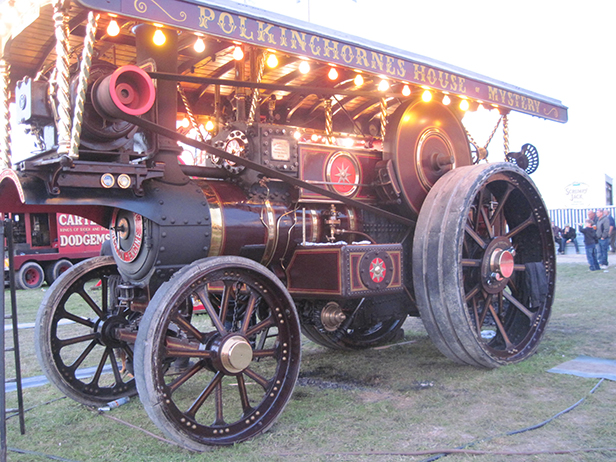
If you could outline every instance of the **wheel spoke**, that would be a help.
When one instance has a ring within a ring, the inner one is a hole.
[[[245,382],[243,374],[237,375],[238,390],[243,411],[243,415],[245,416],[252,411],[249,400]]]
[[[482,260],[480,259],[465,259],[463,258],[461,262],[462,266],[465,267],[473,267],[477,268],[481,267],[481,264]]]
[[[494,319],[498,329],[502,336],[508,350],[512,348],[512,344],[502,323],[501,320],[494,309],[491,302],[490,304],[489,302],[488,307]]]
[[[257,302],[260,297],[251,290],[250,292],[250,296],[242,324],[240,333],[246,335],[246,333],[256,306]]]
[[[185,372],[181,374],[173,381],[167,385],[171,393],[177,390],[180,386],[184,384],[198,372],[203,369],[203,362],[198,362],[193,365],[190,369]]]
[[[99,318],[103,318],[105,315],[103,311],[101,309],[85,290],[82,286],[77,292],[90,307],[97,315]]]
[[[256,382],[266,391],[267,391],[269,385],[269,381],[251,369],[249,368],[248,368],[243,371],[247,375]]]
[[[202,343],[204,342],[205,338],[205,334],[201,332],[195,327],[184,317],[180,313],[176,313],[176,315],[171,320],[185,331],[193,336],[197,340]]]
[[[79,336],[67,339],[57,339],[60,346],[60,349],[70,345],[72,345],[83,342],[94,340],[99,336],[95,333],[90,333]]]
[[[117,360],[115,354],[115,350],[111,349],[110,348],[109,357],[111,361],[111,365],[115,380],[116,380],[116,385],[123,383],[123,382],[120,371],[117,364]]]
[[[490,225],[493,226],[498,218],[503,218],[499,216],[504,210],[504,206],[509,196],[514,189],[513,185],[507,183],[507,187],[502,197],[498,201],[498,205],[494,211],[492,217],[490,221]],[[502,223],[506,220],[501,220]]]
[[[276,354],[277,350],[273,349],[268,349],[264,350],[254,350],[253,353],[253,358],[255,358],[274,357]]]
[[[223,407],[223,397],[222,384],[220,381],[216,386],[214,390],[215,398],[215,413],[216,417],[213,425],[220,426],[225,425]]]
[[[488,216],[486,209],[486,207],[482,206],[481,209],[481,214],[482,216],[490,239],[493,239],[495,234],[493,225],[492,224]]]
[[[531,322],[533,322],[536,316],[536,314],[530,311],[512,295],[505,291],[503,291],[503,293],[504,297],[508,300],[519,310],[523,313],[529,318]]]
[[[257,334],[262,331],[271,327],[274,325],[274,321],[272,317],[268,315],[268,317],[255,325],[251,328],[246,331],[244,335],[247,337],[251,337],[253,335]]]
[[[477,244],[483,249],[487,248],[487,244],[479,234],[472,228],[467,224],[466,223],[465,229],[466,233],[468,233]]]
[[[100,360],[95,373],[90,383],[93,384],[98,384],[103,371],[104,367],[105,364],[109,355],[109,348],[105,348],[105,350],[102,355],[101,360]]]
[[[210,301],[208,291],[204,285],[196,290],[196,293],[204,307],[216,329],[220,335],[224,335],[227,332],[223,324],[224,318],[221,322],[221,320],[215,310]]]
[[[509,231],[506,235],[507,238],[511,239],[529,226],[535,223],[533,216],[531,215],[524,221],[518,225],[513,229]]]
[[[220,305],[220,320],[224,323],[227,315],[230,297],[232,289],[231,284],[227,281],[225,281],[222,295]]]
[[[70,320],[87,327],[92,328],[94,327],[94,323],[93,321],[89,319],[85,319],[81,317],[71,313],[63,309],[63,313],[59,319],[66,319]]]
[[[214,377],[205,389],[201,393],[186,412],[187,415],[194,419],[196,414],[201,407],[207,399],[221,382],[224,375],[223,373],[219,371],[215,375]]]
[[[70,369],[75,370],[79,367],[91,352],[98,343],[96,340],[94,340],[90,342],[90,343],[82,352],[78,358],[70,365]]]
[[[166,356],[171,357],[184,357],[207,358],[212,358],[213,354],[211,350],[201,349],[204,345],[201,343],[191,342],[186,340],[168,336],[165,341]]]

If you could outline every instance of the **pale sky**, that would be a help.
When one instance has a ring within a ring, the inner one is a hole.
[[[532,176],[542,193],[549,208],[560,206],[563,186],[572,182],[604,182],[604,174],[616,178],[616,150],[610,136],[616,131],[616,115],[611,108],[612,88],[616,82],[616,61],[614,57],[616,30],[612,8],[609,1],[535,0],[500,1],[496,0],[299,0],[243,0],[242,3],[300,19],[312,23],[439,60],[562,101],[569,109],[569,122],[565,124],[543,120],[528,115],[511,113],[509,124],[511,150],[517,150],[525,143],[535,144],[539,153],[540,167]],[[468,122],[467,127],[476,141],[483,145],[499,117],[495,112],[484,114],[485,123]],[[503,160],[502,133],[500,128],[488,149],[493,162]],[[596,207],[603,206],[604,202],[591,205]]]

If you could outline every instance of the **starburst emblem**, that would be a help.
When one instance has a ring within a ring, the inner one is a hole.
[[[350,183],[349,178],[349,165],[342,165],[338,166],[338,172],[336,175],[338,178],[338,182],[343,183]]]
[[[370,265],[370,270],[369,268],[371,278],[374,282],[379,283],[385,278],[386,273],[386,269],[385,264],[383,260],[377,257],[373,259]]]

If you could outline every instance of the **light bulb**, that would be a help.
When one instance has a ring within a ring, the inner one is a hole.
[[[236,46],[234,49],[233,54],[233,58],[237,61],[242,60],[244,56],[244,54],[242,49],[240,46]]]
[[[206,131],[210,132],[211,131],[214,129],[214,123],[210,120],[208,120],[205,125],[205,127]]]
[[[432,94],[430,91],[426,90],[422,93],[422,100],[425,102],[430,102],[432,99]]]
[[[332,80],[336,80],[338,77],[338,71],[333,67],[331,67],[329,72],[328,75],[329,79]]]
[[[411,92],[411,90],[409,86],[408,85],[404,85],[402,92],[403,96],[407,97],[410,96]]]
[[[359,87],[360,85],[361,87],[364,83],[364,80],[362,75],[358,73],[354,79],[354,84]]]
[[[310,73],[310,64],[307,62],[309,61],[301,61],[299,65],[299,69],[300,73],[305,74],[307,74],[309,71]]]
[[[109,36],[114,37],[118,35],[120,31],[119,25],[115,19],[111,19],[109,23],[106,31]]]
[[[387,80],[383,79],[379,82],[378,89],[379,91],[384,92],[388,90],[389,88],[389,83]]]
[[[442,104],[445,105],[449,105],[451,102],[451,100],[448,95],[445,95],[442,100]]]
[[[160,29],[156,29],[156,30],[153,37],[153,43],[158,46],[163,46],[166,41],[166,37],[162,30]]]
[[[269,68],[275,68],[277,67],[279,62],[277,57],[274,53],[270,53],[268,57],[266,62]]]
[[[459,106],[462,111],[466,111],[469,109],[470,105],[468,101],[464,99],[460,102],[460,104]]]
[[[206,48],[204,40],[200,37],[198,37],[193,46],[194,50],[198,53],[201,53],[206,50],[204,49]]]

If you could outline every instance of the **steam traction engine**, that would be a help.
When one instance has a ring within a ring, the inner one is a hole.
[[[335,349],[359,349],[399,339],[406,316],[420,316],[437,348],[455,362],[491,368],[523,360],[537,349],[548,321],[554,291],[555,262],[550,223],[543,201],[527,173],[537,167],[536,149],[526,144],[520,152],[508,152],[507,115],[511,109],[564,123],[567,111],[560,102],[402,51],[348,37],[241,5],[191,0],[142,1],[62,0],[34,3],[25,13],[20,2],[4,2],[1,17],[14,19],[3,39],[3,154],[7,167],[0,175],[0,210],[8,212],[62,212],[83,216],[111,229],[112,255],[90,259],[65,271],[47,292],[37,318],[37,355],[47,377],[66,394],[81,403],[94,406],[138,392],[148,414],[165,433],[189,449],[243,441],[269,428],[291,397],[300,367],[300,331],[316,343]],[[482,104],[493,109],[505,129],[505,162],[487,163],[487,149],[477,146],[461,124],[463,112]],[[9,125],[9,102],[14,123]]]

